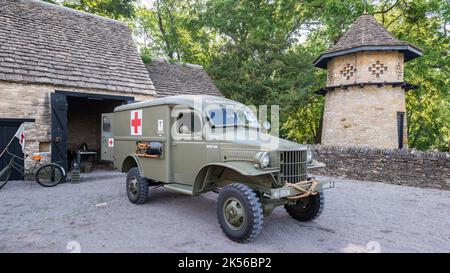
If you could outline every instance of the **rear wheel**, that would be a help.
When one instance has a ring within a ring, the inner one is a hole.
[[[255,239],[262,230],[263,220],[263,213],[260,202],[254,191],[246,185],[236,183],[225,186],[219,193],[217,209],[219,223],[223,231],[228,238],[234,241],[241,243],[247,242]]]
[[[285,208],[288,214],[293,218],[299,221],[304,222],[313,220],[320,216],[324,206],[324,197],[323,192],[320,192],[315,195],[311,195],[308,197],[300,199],[293,205],[285,205]]]
[[[50,163],[52,164],[46,164],[39,168],[36,174],[35,178],[37,183],[45,187],[52,187],[57,185],[63,181],[65,177],[65,172],[63,168],[59,165]]]
[[[143,204],[148,200],[149,186],[147,179],[143,178],[141,175],[138,167],[134,167],[129,170],[127,174],[126,183],[127,194],[130,201],[135,204]]]
[[[0,189],[4,186],[5,186],[9,179],[11,172],[11,167],[10,169],[7,165],[3,170],[0,171]]]

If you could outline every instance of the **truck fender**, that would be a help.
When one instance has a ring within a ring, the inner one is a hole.
[[[139,160],[137,156],[132,154],[130,154],[123,160],[121,171],[126,173],[127,172],[132,168],[137,166],[141,174],[143,174],[143,171]]]
[[[235,171],[244,176],[254,176],[265,175],[278,172],[278,169],[263,169],[255,168],[254,162],[238,161],[231,161],[227,162],[220,162],[210,163],[203,165],[197,173],[195,180],[194,186],[194,190],[198,191],[202,188],[204,183],[208,178],[207,172],[209,167],[222,167],[230,169]]]

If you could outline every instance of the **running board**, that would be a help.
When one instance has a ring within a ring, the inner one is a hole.
[[[188,195],[193,196],[193,187],[189,185],[177,184],[167,184],[163,187],[169,191],[179,193]]]

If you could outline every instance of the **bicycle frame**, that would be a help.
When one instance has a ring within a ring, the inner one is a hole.
[[[6,153],[12,157],[10,161],[7,166],[10,169],[14,169],[21,173],[24,177],[25,180],[32,180],[26,178],[30,178],[34,179],[36,169],[41,165],[38,161],[35,161],[35,162],[34,166],[29,169],[27,169],[23,166],[15,161],[16,159],[20,160],[24,160],[24,158],[22,158],[12,153],[7,150]]]

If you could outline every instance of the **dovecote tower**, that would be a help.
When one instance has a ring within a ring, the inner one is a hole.
[[[357,19],[333,47],[323,53],[315,60],[314,65],[320,68],[327,69],[327,86],[316,92],[325,96],[325,102],[322,129],[322,145],[352,145],[382,148],[400,148],[407,147],[405,92],[416,87],[403,81],[403,63],[422,55],[422,51],[413,45],[395,38],[372,16],[365,13]]]

